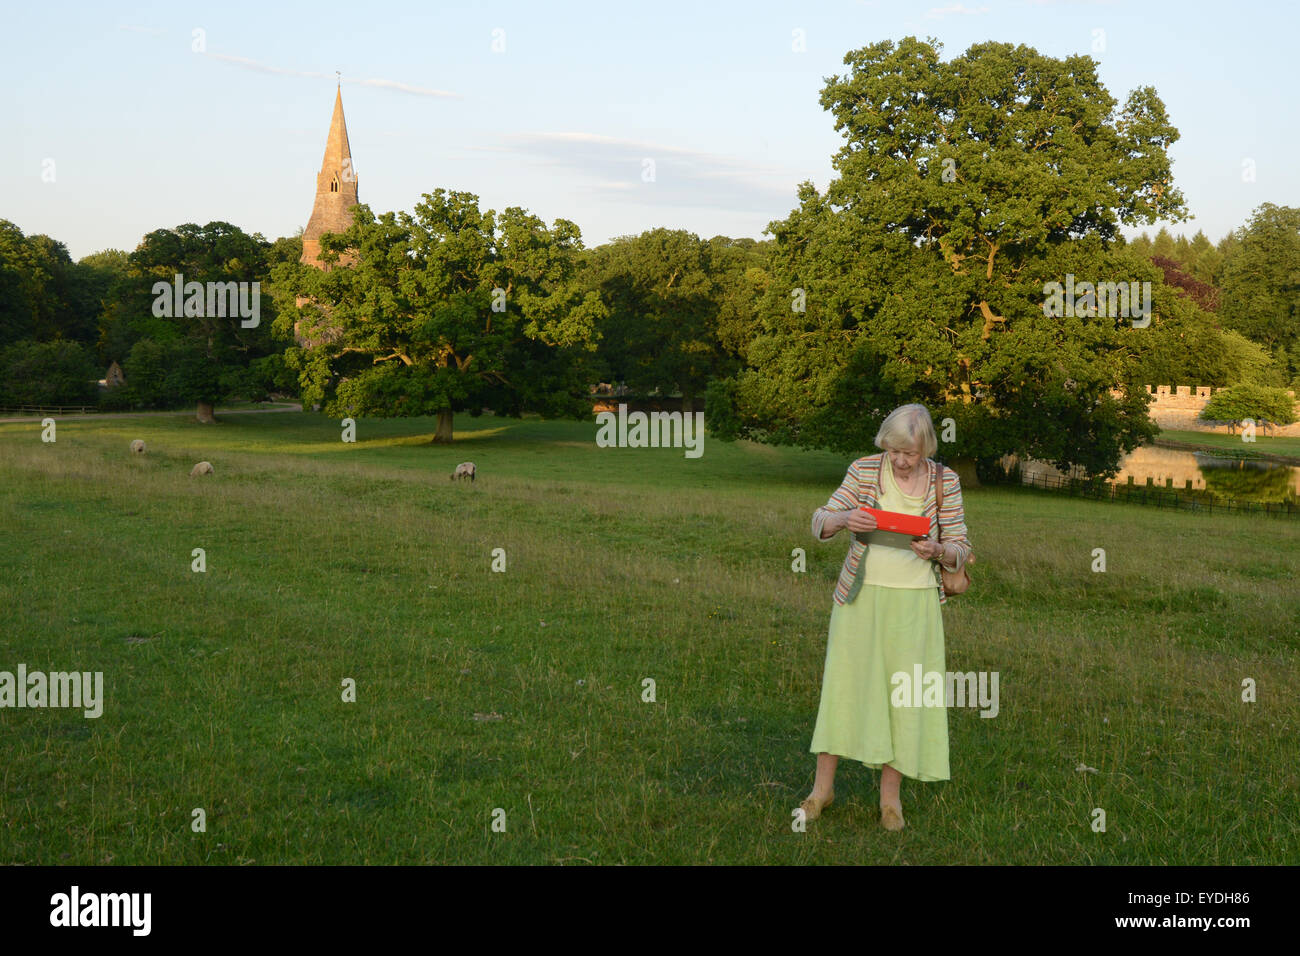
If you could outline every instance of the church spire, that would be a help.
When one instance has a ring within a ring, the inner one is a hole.
[[[338,87],[322,165],[318,175],[315,199],[312,213],[303,235],[303,252],[301,261],[319,267],[320,236],[326,232],[336,233],[345,231],[352,222],[352,209],[358,202],[357,176],[353,167],[342,103],[340,82]]]

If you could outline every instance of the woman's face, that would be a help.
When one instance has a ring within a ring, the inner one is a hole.
[[[915,443],[904,448],[894,449],[888,449],[892,471],[901,477],[906,478],[912,475],[922,460],[922,456]]]

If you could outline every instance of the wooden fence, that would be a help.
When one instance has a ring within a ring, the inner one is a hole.
[[[36,405],[0,406],[0,417],[9,417],[41,415],[86,414],[98,413],[100,409],[98,405],[90,405],[65,406],[55,405]]]

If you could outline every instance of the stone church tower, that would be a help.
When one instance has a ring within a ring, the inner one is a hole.
[[[352,208],[358,204],[358,183],[352,160],[341,99],[341,85],[337,92],[322,166],[317,178],[316,194],[312,213],[303,235],[303,249],[301,262],[320,268],[325,268],[319,260],[321,235],[325,233],[342,233],[352,224]],[[350,256],[341,253],[338,264],[345,265],[352,261]]]
[[[343,233],[352,223],[353,208],[358,204],[358,183],[352,161],[341,99],[341,85],[337,92],[321,170],[318,174],[315,199],[311,216],[303,234],[303,249],[300,262],[319,269],[329,268],[320,259],[320,238],[324,233]],[[337,340],[337,330],[327,325],[317,325],[315,339],[302,333],[302,320],[294,322],[294,337],[298,345],[309,348]],[[355,255],[346,252],[339,255],[338,265],[345,267],[355,262]],[[300,309],[311,300],[300,296],[295,300]],[[327,315],[328,309],[320,309]]]

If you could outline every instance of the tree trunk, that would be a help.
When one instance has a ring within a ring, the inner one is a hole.
[[[957,473],[962,490],[981,487],[981,484],[977,476],[975,458],[958,458],[952,464],[947,466]]]
[[[453,440],[453,411],[450,409],[444,409],[437,412],[437,428],[433,439],[433,443],[451,443]]]
[[[199,401],[197,404],[196,416],[199,423],[208,424],[216,423],[214,412],[213,403],[209,402]]]

